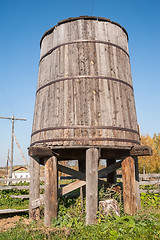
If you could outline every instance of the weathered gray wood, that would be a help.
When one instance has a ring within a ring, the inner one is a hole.
[[[51,224],[51,220],[53,217],[57,217],[57,204],[58,206],[57,197],[58,179],[57,159],[55,156],[50,157],[52,158],[46,159],[45,160],[45,198],[44,217],[44,224],[48,226]]]
[[[76,190],[76,189],[86,185],[86,182],[84,181],[78,180],[74,182],[69,184],[64,187],[63,186],[60,190],[60,195],[62,195],[62,196],[72,191]]]
[[[29,199],[29,195],[9,195],[10,197],[16,199],[14,198],[23,199]]]
[[[3,209],[5,210],[0,210],[0,214],[3,214],[1,215],[5,214],[18,213],[28,212],[30,210],[28,209],[18,209],[20,210],[14,209]]]
[[[118,183],[117,182],[117,174],[115,169],[113,172],[107,174],[107,182],[111,183],[112,184]],[[116,164],[116,160],[114,159],[107,159],[107,167],[111,166],[112,164]]]
[[[33,133],[31,143],[44,143],[54,147],[61,146],[118,146],[131,147],[138,144],[139,139],[136,115],[129,58],[127,37],[122,28],[110,22],[104,21],[82,19],[71,20],[59,25],[42,40],[41,49],[41,58],[44,57],[40,62],[34,115],[33,128]],[[50,51],[46,58],[43,56]]]
[[[40,167],[39,163],[36,160],[31,157],[30,160],[30,192],[29,211],[29,215],[30,219],[37,220],[39,220],[40,216],[40,212],[39,208],[35,209],[32,208],[32,201],[33,201],[38,198],[39,198],[40,194]]]
[[[138,147],[133,147],[130,152],[130,156],[151,156],[152,155],[152,151],[151,147],[145,146],[140,146]]]
[[[60,164],[58,164],[58,171],[60,171],[64,173],[68,174],[76,178],[76,179],[85,180],[85,174],[81,172],[75,170],[64,166]]]
[[[52,150],[48,147],[40,146],[32,146],[34,147],[30,147],[28,151],[28,155],[32,157],[49,157],[53,156]]]
[[[160,172],[159,174],[155,173],[151,173],[147,174],[139,174],[139,177],[142,178],[160,178]]]
[[[96,218],[98,202],[98,166],[99,154],[97,149],[95,148],[91,148],[86,151],[86,224],[92,224],[96,223]]]
[[[40,197],[40,198],[33,201],[32,202],[32,208],[35,209],[39,207],[45,203],[44,195]]]
[[[103,177],[103,176],[108,174],[120,168],[121,166],[122,161],[118,161],[118,162],[113,164],[108,167],[104,168],[98,172],[98,176],[99,178]]]
[[[7,182],[5,183],[9,182],[13,183],[14,182],[26,181],[30,181],[30,178],[14,178],[10,179],[8,178],[4,179],[6,178],[1,179],[0,177],[0,182]]]
[[[135,164],[137,164],[133,158],[131,157],[127,157],[129,158],[124,159],[122,163],[122,169],[123,187],[123,196],[124,208],[124,212],[131,215],[135,213],[136,213],[140,206],[140,196],[138,196],[139,192],[139,187],[137,183],[136,175],[135,170],[136,169]]]
[[[147,192],[152,193],[160,193],[160,189],[156,190],[158,189],[151,190],[153,189],[148,190],[140,189],[140,193],[144,192],[142,193],[149,193]]]
[[[14,189],[23,190],[31,188],[28,186],[0,186],[0,190],[9,190]]]
[[[156,180],[149,180],[147,181],[140,181],[139,184],[142,185],[155,185],[159,183],[160,183],[160,181]]]
[[[6,183],[10,181],[11,182],[18,182],[23,181],[21,182],[26,181],[30,182],[30,178],[11,178],[13,179],[7,178],[0,178],[0,182],[6,182]],[[43,181],[46,179],[44,177],[40,177],[40,180]]]

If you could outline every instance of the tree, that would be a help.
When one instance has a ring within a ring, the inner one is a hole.
[[[143,156],[138,158],[139,160],[139,170],[142,174],[144,169],[146,173],[155,172],[157,173],[160,172],[160,135],[158,132],[158,135],[156,134],[155,133],[152,139],[148,134],[146,136],[142,136],[141,139],[141,145],[148,146],[150,146],[152,148],[153,154],[152,156]]]

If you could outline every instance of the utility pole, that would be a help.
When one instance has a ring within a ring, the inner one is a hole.
[[[8,177],[8,164],[10,160],[9,157],[9,150],[8,148],[8,153],[6,166],[6,177]]]
[[[13,166],[13,154],[14,140],[14,124],[16,120],[26,121],[26,119],[15,118],[14,114],[12,117],[1,117],[0,115],[0,119],[7,119],[11,120],[12,124],[12,128],[11,141],[11,154],[10,163],[10,167],[9,178],[12,178]]]

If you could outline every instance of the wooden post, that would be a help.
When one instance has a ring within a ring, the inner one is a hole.
[[[33,220],[39,220],[40,216],[40,210],[39,208],[33,209],[32,206],[32,201],[39,199],[40,195],[40,167],[39,162],[34,159],[31,156],[30,161],[30,194],[29,211],[29,218]]]
[[[98,149],[94,148],[91,148],[86,151],[86,224],[92,224],[96,223],[96,218],[98,202],[98,164],[99,154]]]
[[[80,186],[80,190],[81,204],[81,205],[83,211],[84,203],[83,199],[86,193],[86,186],[82,186],[81,188]],[[81,160],[78,160],[79,171],[85,173],[86,172],[86,168],[85,159]]]
[[[140,197],[139,182],[139,176],[138,161],[138,157],[136,156],[134,157],[132,158],[134,158],[135,168],[135,181],[136,187],[135,185],[136,193],[136,211],[140,209],[141,208]]]
[[[116,184],[117,182],[117,175],[116,170],[108,174],[107,175],[107,182],[111,183],[112,184]],[[107,159],[107,167],[108,167],[113,164],[117,162],[116,161],[115,159]]]
[[[53,217],[57,217],[57,199],[58,181],[58,177],[57,162],[57,158],[54,156],[46,159],[45,160],[44,162],[45,166],[45,197],[44,216],[44,224],[48,226],[51,225],[51,220]]]
[[[138,165],[137,158],[135,160],[133,157],[129,157],[125,159],[124,159],[122,163],[122,169],[123,187],[123,194],[124,208],[124,212],[130,215],[136,213],[140,206],[140,201],[139,186],[137,177],[138,175],[137,169]]]

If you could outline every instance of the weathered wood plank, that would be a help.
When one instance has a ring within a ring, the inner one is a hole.
[[[16,198],[21,199],[29,199],[29,195],[9,195],[11,198],[16,199]]]
[[[14,209],[3,209],[5,210],[0,210],[0,214],[3,214],[1,215],[5,214],[18,213],[28,212],[30,210],[28,209],[18,209],[20,210]]]
[[[7,182],[5,183],[10,182],[15,182],[26,181],[30,182],[30,178],[10,178],[12,179],[8,178],[4,179],[6,178],[0,178],[0,182]],[[40,181],[45,181],[45,178],[44,177],[40,177]]]
[[[149,190],[146,190],[140,189],[140,193],[149,193],[147,192],[152,193],[160,193],[160,189],[156,189],[152,190],[153,189]]]
[[[29,201],[29,215],[30,219],[35,220],[39,220],[40,216],[40,210],[39,208],[35,209],[32,209],[32,201],[33,201],[38,198],[39,198],[40,194],[40,166],[38,162],[39,161],[37,161],[31,157],[30,158],[30,183],[29,192],[30,196]]]
[[[155,185],[160,183],[160,181],[156,180],[151,180],[153,181],[149,180],[147,181],[140,181],[139,184],[142,185]]]
[[[147,174],[139,174],[139,177],[142,178],[160,178],[160,172],[159,174],[155,173],[151,173]]]
[[[112,183],[110,184],[115,184],[117,181],[117,174],[115,169],[113,172],[107,174],[107,182]],[[116,159],[107,159],[107,167],[111,166],[112,164],[116,164]]]
[[[52,150],[48,147],[40,146],[32,146],[34,147],[30,147],[28,151],[28,155],[32,157],[49,157],[53,156]]]
[[[86,224],[92,224],[96,223],[96,218],[98,203],[98,164],[99,156],[98,149],[94,148],[91,148],[86,151]]]
[[[26,181],[30,181],[30,178],[9,178],[3,179],[5,178],[1,179],[0,177],[0,182],[7,182],[5,183],[10,182],[15,182]]]
[[[76,178],[76,179],[85,180],[85,174],[81,172],[75,170],[61,165],[59,163],[58,166],[58,171],[60,171],[64,173],[68,174]]]
[[[84,181],[78,180],[65,186],[61,188],[59,193],[61,194],[59,195],[63,195],[62,196],[72,191],[76,190],[76,189],[86,185],[86,182]]]
[[[33,201],[32,202],[32,208],[35,209],[39,207],[45,203],[45,199],[44,195],[40,197],[40,198]]]
[[[98,176],[99,178],[103,177],[103,176],[108,174],[120,168],[121,166],[122,161],[120,161],[118,162],[113,164],[108,167],[104,168],[98,172]]]
[[[152,151],[151,147],[145,146],[141,146],[139,147],[133,147],[130,151],[130,156],[151,156],[152,155]]]
[[[51,224],[51,220],[53,217],[57,217],[57,211],[58,203],[57,198],[58,180],[58,175],[57,162],[57,158],[54,156],[50,157],[52,158],[46,159],[45,160],[45,198],[44,217],[44,224],[49,226]]]
[[[139,201],[140,196],[138,196],[138,192],[137,188],[139,187],[137,183],[135,169],[135,160],[131,157],[127,157],[129,158],[124,159],[122,163],[122,169],[123,187],[123,196],[124,208],[124,212],[131,215],[135,213],[139,209],[140,205],[140,199]]]

